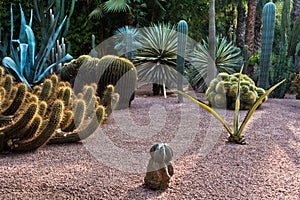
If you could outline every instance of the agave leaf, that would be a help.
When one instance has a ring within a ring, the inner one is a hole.
[[[46,68],[43,72],[34,82],[34,83],[38,83],[40,81],[45,78],[45,77],[51,69],[60,63],[62,63],[66,61],[72,60],[74,58],[70,55],[68,54],[66,55],[61,59],[55,63],[52,64]]]
[[[28,44],[24,43],[21,43],[20,46],[20,64],[19,68],[20,66],[19,72],[23,77],[24,75],[24,70],[27,64],[27,56]]]
[[[272,87],[267,91],[266,91],[264,95],[263,95],[256,101],[252,107],[248,112],[246,116],[237,133],[237,136],[241,135],[247,123],[253,114],[254,112],[259,106],[268,95],[280,85],[284,82],[285,82],[285,79],[283,80]]]
[[[58,22],[59,16],[55,16],[54,22],[51,24],[49,28],[46,36],[44,36],[44,38],[41,44],[40,49],[37,55],[36,56],[35,64],[34,68],[38,69],[39,66],[41,66],[41,63],[46,53],[47,45],[50,43],[53,36],[54,35],[56,26]],[[37,69],[35,73],[36,75],[37,71]],[[51,46],[50,50],[52,48]]]
[[[31,89],[31,86],[30,85],[24,76],[20,73],[19,72],[18,67],[16,63],[13,59],[9,57],[4,57],[6,58],[3,58],[2,62],[4,66],[8,69],[10,69],[16,74],[20,81],[24,82],[27,86],[27,87]]]
[[[239,121],[240,99],[240,85],[242,73],[243,67],[242,65],[239,75],[238,84],[238,89],[236,97],[235,108],[234,122],[233,126],[234,132],[234,134],[237,133],[239,125]]]
[[[25,15],[22,8],[21,4],[19,4],[20,8],[21,20],[20,30],[19,39],[21,43],[25,43],[26,41],[26,31],[25,33],[26,27],[27,22],[26,24],[26,22]]]
[[[62,21],[60,25],[57,29],[54,35],[53,36],[51,43],[48,45],[46,46],[49,48],[45,50],[47,50],[40,65],[39,66],[38,72],[34,78],[35,80],[38,79],[42,72],[45,64],[49,55],[51,51],[51,49],[55,43],[58,36],[65,22],[67,17],[65,17],[63,21]]]
[[[183,95],[184,96],[188,98],[199,105],[200,106],[205,109],[209,112],[218,120],[219,120],[231,136],[233,133],[232,131],[227,124],[221,117],[218,113],[209,106],[202,102],[197,100],[191,96],[181,91],[177,90],[178,93]]]
[[[27,69],[26,67],[25,71],[30,72],[30,66],[34,66],[35,61],[36,45],[36,40],[33,32],[30,26],[26,25],[26,33],[28,41],[29,49],[29,61],[30,65],[27,65]]]

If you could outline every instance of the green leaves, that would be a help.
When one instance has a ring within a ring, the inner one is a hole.
[[[125,11],[130,10],[130,6],[127,3],[129,2],[126,0],[109,0],[104,3],[104,10],[107,12],[127,12]]]

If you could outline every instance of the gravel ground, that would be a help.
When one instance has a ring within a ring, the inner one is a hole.
[[[34,152],[18,154],[12,153],[0,153],[0,199],[127,199],[254,199],[300,199],[300,101],[291,98],[287,99],[270,99],[257,110],[244,131],[247,144],[243,145],[230,144],[226,142],[227,134],[206,111],[193,106],[186,98],[182,104],[177,104],[177,98],[169,96],[166,100],[162,96],[156,97],[148,96],[146,92],[139,92],[134,100],[130,109],[115,111],[111,119],[95,132],[93,136],[81,143],[57,145],[48,145]],[[175,153],[173,163],[175,173],[171,180],[169,189],[163,191],[153,191],[143,187],[143,180],[148,160],[150,156],[148,152],[151,146],[157,142],[167,143],[173,148]],[[222,114],[227,121],[231,122],[233,111],[227,111]],[[245,117],[245,110],[240,114]],[[199,95],[200,100],[204,95]]]

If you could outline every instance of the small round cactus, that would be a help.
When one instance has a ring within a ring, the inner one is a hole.
[[[235,107],[236,96],[238,92],[238,83],[239,73],[237,73],[230,75],[224,72],[223,73],[219,73],[217,77],[211,81],[209,87],[206,91],[206,95],[210,105],[219,108],[223,108],[234,109]],[[256,87],[254,81],[246,75],[242,74],[240,85],[240,109],[249,109],[254,104],[257,99],[265,93],[264,89]]]

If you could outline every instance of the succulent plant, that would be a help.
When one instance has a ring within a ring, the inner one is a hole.
[[[222,124],[229,134],[228,141],[231,142],[241,144],[245,144],[245,139],[243,133],[244,128],[250,119],[254,112],[262,103],[262,102],[266,100],[267,96],[285,81],[285,79],[273,86],[267,91],[265,93],[261,88],[257,93],[264,93],[255,102],[248,111],[242,123],[240,124],[239,120],[241,104],[242,97],[241,99],[242,87],[242,82],[244,82],[244,86],[248,86],[250,91],[251,90],[249,82],[251,82],[250,80],[242,81],[243,76],[242,72],[243,68],[242,66],[239,74],[235,74],[231,77],[226,74],[219,74],[219,80],[213,79],[210,84],[215,87],[219,84],[220,81],[231,80],[231,82],[237,82],[237,86],[233,85],[230,87],[222,89],[222,91],[231,90],[236,95],[234,116],[233,123],[233,130],[228,125],[214,109],[208,105],[203,102],[198,100],[187,94],[181,91],[178,92],[191,100],[209,112]],[[222,84],[226,87],[225,83]],[[219,93],[219,95],[223,95],[221,94]],[[217,96],[217,94],[214,95]],[[224,104],[221,105],[224,106]],[[209,92],[212,93],[214,92]]]
[[[104,92],[106,88],[110,84],[114,86],[115,92],[119,94],[120,98],[117,109],[127,108],[131,103],[134,98],[134,92],[136,88],[137,80],[137,72],[135,67],[132,62],[125,58],[120,57],[112,55],[108,55],[104,56],[100,59],[91,57],[86,55],[83,55],[78,58],[79,59],[73,60],[69,63],[65,64],[61,71],[61,75],[62,79],[67,81],[74,82],[76,76],[76,82],[74,83],[75,93],[76,89],[80,90],[87,84],[98,83],[97,91],[97,95],[101,98],[105,96]]]
[[[231,75],[227,73],[223,72],[224,73],[219,73],[217,77],[211,81],[209,87],[206,91],[206,95],[210,105],[214,107],[220,108],[235,109],[236,98],[238,91],[238,86],[239,72]],[[240,93],[240,109],[247,109],[251,108],[254,103],[266,92],[263,88],[256,87],[254,82],[251,78],[244,74],[241,74],[241,79],[240,86],[241,84]]]
[[[48,76],[53,68],[60,64],[72,59],[72,56],[68,54],[62,55],[52,63],[48,64],[47,60],[50,55],[52,47],[55,45],[57,38],[58,38],[67,18],[66,16],[61,22],[57,28],[56,26],[58,25],[59,15],[57,15],[52,24],[48,29],[45,35],[42,35],[43,39],[39,52],[36,47],[36,38],[32,29],[32,12],[29,23],[27,24],[24,13],[20,4],[21,21],[19,39],[13,39],[14,33],[14,27],[12,5],[10,10],[11,18],[11,27],[10,50],[10,55],[3,58],[2,62],[4,66],[10,74],[14,76],[17,80],[26,84],[29,89],[31,89],[33,84],[37,84],[38,83]]]

